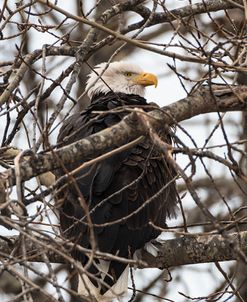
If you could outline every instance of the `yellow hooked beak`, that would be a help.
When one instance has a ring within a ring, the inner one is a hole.
[[[155,85],[153,86],[157,87],[158,81],[157,77],[154,74],[150,73],[146,73],[144,72],[136,76],[133,80],[136,84],[146,86]]]

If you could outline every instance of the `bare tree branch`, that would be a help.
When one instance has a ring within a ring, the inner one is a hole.
[[[144,250],[141,251],[141,259],[138,260],[146,263],[145,267],[159,268],[162,269],[181,265],[225,261],[237,260],[236,247],[244,253],[247,254],[247,231],[229,234],[227,239],[220,235],[207,235],[203,234],[199,235],[189,234],[182,237],[168,240],[160,240],[154,243],[159,254],[155,257]],[[43,253],[46,253],[51,263],[63,263],[67,261],[58,254],[53,251],[55,250],[49,250],[49,245],[47,241],[47,250],[42,249],[42,253],[40,253],[40,247],[30,239],[26,239],[27,252],[29,261],[34,262],[44,262]],[[17,236],[13,236],[11,237],[7,237],[3,239],[0,238],[0,252],[2,256],[8,258],[8,255],[11,255],[13,250],[14,244],[16,242]],[[15,257],[18,257],[18,251],[15,250]],[[143,266],[139,264],[139,268],[143,268]]]
[[[24,161],[20,163],[20,170],[21,180],[24,181],[48,171],[51,171],[60,167],[61,163],[66,164],[74,162],[78,160],[82,157],[86,159],[91,158],[95,158],[105,152],[122,145],[141,136],[146,134],[146,130],[138,120],[138,115],[144,114],[136,109],[135,111],[126,117],[119,123],[113,126],[70,145],[51,152],[31,156],[28,161]],[[247,106],[247,90],[246,86],[240,86],[232,87],[217,85],[211,94],[211,90],[205,87],[202,88],[195,93],[188,97],[163,108],[149,113],[148,120],[151,126],[158,131],[166,126],[176,125],[176,123],[191,118],[200,114],[212,112],[222,112],[244,110]],[[0,173],[0,178],[11,185],[14,185],[16,181],[14,168],[12,168]],[[59,159],[54,161],[54,156]]]

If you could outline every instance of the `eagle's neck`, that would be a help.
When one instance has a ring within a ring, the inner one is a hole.
[[[91,105],[99,105],[105,103],[112,102],[114,103],[116,107],[121,106],[131,106],[135,105],[138,106],[143,105],[147,105],[147,102],[145,98],[141,96],[133,94],[117,93],[113,92],[109,92],[107,93],[98,93],[94,95],[93,96],[91,100]]]

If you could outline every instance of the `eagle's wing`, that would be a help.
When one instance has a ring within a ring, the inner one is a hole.
[[[174,175],[170,166],[152,142],[147,139],[142,143],[129,150],[116,154],[86,169],[82,170],[75,175],[76,182],[67,186],[58,196],[61,201],[61,227],[65,235],[86,248],[91,248],[88,223],[79,196],[86,201],[94,227],[94,233],[98,248],[103,252],[107,252],[127,257],[146,243],[159,235],[160,231],[154,228],[149,223],[150,219],[155,225],[164,227],[166,217],[174,213],[176,202],[176,194],[174,182],[170,182]],[[60,131],[58,142],[63,145],[68,144],[112,125],[120,120],[123,113],[104,115],[96,120],[92,109],[71,116],[63,126]],[[111,267],[117,279],[126,265],[112,262]],[[66,169],[70,171],[82,164],[84,159],[75,164],[67,165]],[[87,259],[83,255],[75,253],[75,256],[83,262]],[[114,107],[112,102],[106,102],[107,106]],[[64,171],[58,170],[57,175],[63,175]]]

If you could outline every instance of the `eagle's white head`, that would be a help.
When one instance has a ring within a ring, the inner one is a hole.
[[[137,65],[135,64],[124,62],[114,62],[109,64],[105,62],[95,66],[93,71],[89,75],[88,82],[87,80],[86,90],[90,98],[94,95],[101,93],[107,93],[111,91],[118,93],[135,94],[143,97],[145,92],[145,87],[148,86],[153,85],[157,86],[157,77],[153,74],[145,72]]]

